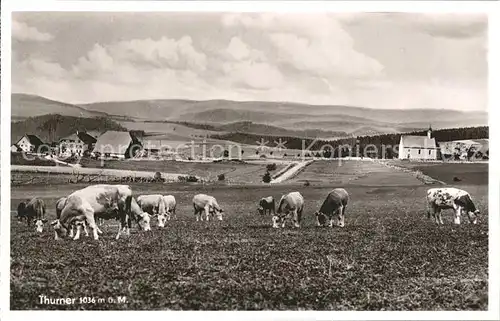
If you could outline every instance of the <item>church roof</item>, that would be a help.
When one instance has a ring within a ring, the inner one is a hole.
[[[418,136],[406,135],[402,135],[401,138],[402,143],[405,149],[406,148],[422,148],[433,149],[437,148],[435,138],[429,138],[426,136]]]

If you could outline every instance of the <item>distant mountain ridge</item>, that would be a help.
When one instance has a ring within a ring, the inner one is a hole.
[[[488,124],[488,113],[481,111],[469,112],[441,109],[411,109],[407,110],[377,109],[362,107],[331,105],[308,105],[299,103],[250,101],[243,102],[224,100],[213,100],[203,101],[175,99],[142,100],[118,102],[103,102],[75,105],[63,103],[32,95],[12,94],[12,119],[21,119],[25,117],[51,113],[79,117],[95,117],[104,116],[119,121],[132,120],[139,122],[148,120],[161,121],[183,121],[193,123],[205,123],[231,127],[236,125],[241,129],[245,123],[254,123],[245,130],[263,130],[267,132],[276,127],[275,132],[304,131],[345,132],[350,135],[356,135],[405,132],[424,129],[430,125],[435,129],[474,126],[483,126]]]

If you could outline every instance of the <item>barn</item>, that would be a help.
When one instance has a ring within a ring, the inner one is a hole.
[[[399,150],[399,159],[405,159],[436,160],[438,156],[438,152],[439,148],[437,145],[435,138],[432,138],[432,130],[430,127],[427,132],[427,136],[402,135],[400,139]]]
[[[41,146],[45,144],[43,142],[38,136],[30,134],[25,134],[15,143],[11,145],[11,151],[30,152],[34,153],[39,152],[44,152],[44,150],[39,151],[40,147]],[[47,147],[45,147],[46,151]],[[17,151],[16,149],[17,146]]]
[[[116,131],[106,131],[105,133],[98,137],[94,147],[91,153],[91,157],[111,158],[118,159],[122,159],[134,157],[137,151],[141,149],[141,144],[137,138],[128,132]]]

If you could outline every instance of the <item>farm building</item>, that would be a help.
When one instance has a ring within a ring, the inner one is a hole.
[[[59,140],[59,156],[69,156],[73,154],[81,156],[88,150],[92,150],[97,140],[92,136],[85,132],[81,132],[77,131],[76,133],[63,138]]]
[[[174,147],[169,145],[170,141],[158,139],[147,138],[142,140],[142,149],[140,155],[141,157],[160,156],[174,156],[177,154]]]
[[[28,152],[38,152],[39,147],[45,144],[42,141],[38,136],[29,134],[26,134],[20,138],[17,142],[11,145],[11,151]],[[39,151],[42,152],[44,151]]]
[[[399,159],[417,159],[436,160],[437,158],[439,148],[436,143],[435,138],[432,138],[432,130],[430,127],[427,132],[427,136],[402,135],[400,139],[399,150]]]
[[[141,147],[141,145],[137,138],[132,135],[128,132],[112,131],[108,131],[103,134],[99,136],[91,153],[91,156],[96,157],[112,158],[121,159],[133,157]]]

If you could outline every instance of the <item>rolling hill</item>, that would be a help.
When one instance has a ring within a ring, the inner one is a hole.
[[[350,135],[361,135],[385,133],[397,133],[423,129],[431,125],[434,129],[488,125],[488,116],[487,112],[464,112],[453,110],[412,109],[408,110],[376,109],[348,106],[309,105],[284,102],[262,102],[258,101],[244,102],[221,100],[200,101],[175,99],[144,100],[117,102],[101,102],[76,106],[51,100],[36,96],[21,94],[12,94],[12,115],[14,119],[51,113],[79,117],[88,117],[105,116],[121,122],[136,122],[133,127],[140,128],[147,121],[168,121],[196,123],[205,123],[219,126],[221,131],[245,131],[251,133],[263,131],[267,134],[278,135],[289,135],[296,131],[309,137],[310,130],[322,136],[333,136],[326,133],[332,132],[336,133],[344,132]]]

